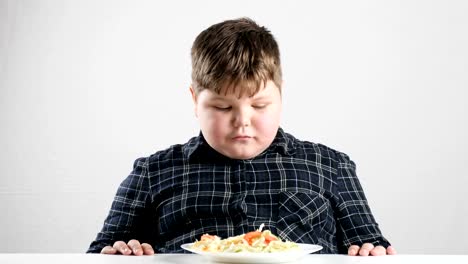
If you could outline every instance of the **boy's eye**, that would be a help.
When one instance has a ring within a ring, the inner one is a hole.
[[[256,105],[252,105],[253,108],[258,109],[262,109],[266,107],[268,105],[266,104],[260,104]]]
[[[229,106],[213,106],[216,110],[225,111],[227,111],[231,109],[233,107]]]

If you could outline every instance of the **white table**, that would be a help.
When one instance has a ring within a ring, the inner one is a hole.
[[[161,264],[191,264],[212,263],[202,256],[191,254],[158,254],[151,256],[129,256],[115,255],[117,256],[94,254],[30,254],[4,253],[0,255],[0,264],[7,264],[76,264],[80,263],[93,264],[152,264],[156,263]],[[428,264],[432,263],[437,264],[444,263],[449,264],[468,263],[468,255],[403,255],[372,257],[351,257],[343,255],[318,255],[309,255],[295,263],[306,264],[304,263],[321,264],[343,264],[360,263],[364,264],[368,263],[377,264],[416,264],[421,263]]]

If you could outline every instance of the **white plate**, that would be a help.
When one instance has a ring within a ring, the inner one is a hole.
[[[275,263],[290,262],[295,261],[303,257],[308,254],[321,250],[322,246],[318,245],[306,244],[297,243],[301,250],[294,250],[287,252],[263,253],[221,253],[205,252],[197,250],[191,248],[194,243],[190,243],[181,245],[182,248],[188,251],[205,256],[211,260],[216,262],[233,263]]]

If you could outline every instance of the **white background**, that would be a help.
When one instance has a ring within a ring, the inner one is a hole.
[[[249,16],[272,31],[280,44],[285,82],[282,127],[300,139],[321,143],[349,154],[358,165],[358,173],[374,213],[384,233],[400,253],[468,254],[468,207],[465,203],[466,197],[468,154],[468,5],[466,1],[176,1],[0,1],[0,252],[84,252],[102,226],[117,187],[132,169],[133,161],[176,143],[183,143],[198,133],[198,123],[195,118],[188,88],[190,81],[190,48],[197,34],[212,24],[228,19]]]

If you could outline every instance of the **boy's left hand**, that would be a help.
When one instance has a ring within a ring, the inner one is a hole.
[[[348,249],[348,255],[351,256],[367,256],[371,255],[373,256],[390,255],[394,255],[396,254],[396,250],[391,246],[390,246],[386,249],[382,246],[376,246],[376,248],[373,244],[369,243],[365,243],[360,247],[356,245],[351,245]]]

